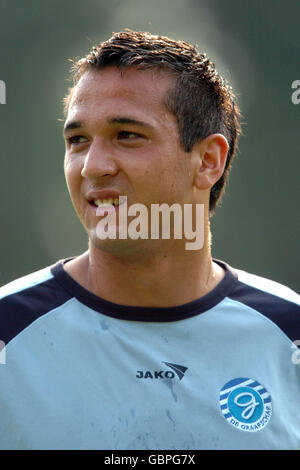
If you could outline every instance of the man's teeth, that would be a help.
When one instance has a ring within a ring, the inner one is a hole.
[[[115,199],[110,198],[108,199],[98,199],[94,200],[94,203],[97,207],[102,206],[111,205],[118,206],[119,204],[119,198],[115,198]]]

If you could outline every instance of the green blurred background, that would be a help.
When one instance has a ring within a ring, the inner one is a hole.
[[[62,137],[62,99],[71,83],[67,81],[70,64],[67,59],[85,55],[94,44],[106,39],[114,32],[127,27],[190,41],[206,52],[216,62],[218,70],[231,82],[236,93],[243,113],[244,131],[222,205],[217,210],[212,220],[213,242],[213,255],[239,268],[270,278],[299,290],[299,146],[300,105],[292,104],[292,82],[300,79],[299,57],[300,5],[299,0],[109,0],[8,0],[0,0],[0,79],[6,83],[6,104],[0,106],[1,160],[1,252],[0,285],[52,263],[61,258],[79,254],[87,249],[87,238],[77,219],[68,196],[63,173],[64,143]]]

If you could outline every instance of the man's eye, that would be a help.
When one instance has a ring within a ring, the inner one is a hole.
[[[122,131],[118,132],[118,139],[134,139],[142,137],[141,135],[133,132],[125,131]]]
[[[72,145],[73,144],[80,144],[86,142],[86,137],[79,135],[75,136],[74,136],[67,138],[67,140],[68,144]]]

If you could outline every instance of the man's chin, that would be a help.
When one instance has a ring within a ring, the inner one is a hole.
[[[144,258],[147,254],[151,255],[152,252],[158,249],[157,245],[161,242],[160,240],[142,239],[141,238],[137,239],[125,238],[127,239],[113,238],[104,238],[106,239],[99,238],[94,230],[89,232],[89,239],[94,248],[116,257],[126,259],[131,259]]]
[[[108,238],[101,237],[101,238],[97,235],[95,231],[89,233],[90,242],[91,242],[95,248],[115,256],[124,257],[128,257],[129,254],[139,249],[138,247],[142,240],[133,240],[129,238],[124,239],[107,237]]]

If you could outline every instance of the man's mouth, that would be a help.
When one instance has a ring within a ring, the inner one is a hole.
[[[102,188],[104,189],[93,190],[86,193],[85,197],[90,205],[94,208],[106,208],[109,210],[114,208],[116,209],[125,202],[127,201],[127,196],[121,195],[119,191],[115,189],[109,188]]]
[[[93,205],[97,206],[98,207],[105,207],[109,205],[112,205],[116,207],[119,206],[119,198],[111,198],[107,199],[95,199],[91,201]]]

